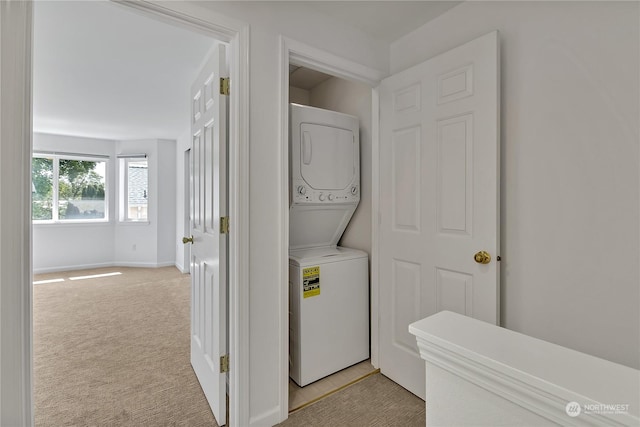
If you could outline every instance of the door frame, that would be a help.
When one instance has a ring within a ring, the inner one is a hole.
[[[182,229],[183,236],[190,236],[191,231],[190,227],[191,217],[191,157],[191,148],[187,148],[183,153],[183,180],[184,178],[183,187],[184,196],[183,199],[183,214],[182,223],[183,231]],[[184,250],[182,264],[182,273],[191,274],[190,262],[191,258],[191,245],[184,245]]]
[[[175,3],[168,5],[146,1],[112,0],[113,2],[143,15],[207,35],[230,45],[229,63],[232,86],[229,109],[229,214],[232,219],[229,246],[229,352],[230,356],[229,389],[230,418],[235,426],[249,425],[249,295],[248,291],[249,269],[248,232],[249,220],[249,25],[195,4]],[[11,265],[2,264],[0,336],[2,386],[0,390],[0,421],[20,425],[34,425],[33,397],[32,266],[30,195],[28,191],[12,191],[0,206],[3,222],[3,253],[11,249],[14,254]],[[8,35],[0,55],[12,60],[1,63],[16,63],[14,67],[2,67],[0,76],[3,92],[0,99],[2,115],[0,137],[3,144],[1,162],[0,184],[13,181],[12,189],[30,189],[30,180],[32,141],[32,62],[33,4],[29,2],[6,2],[0,14],[3,34]],[[18,141],[10,146],[9,140]],[[12,14],[8,19],[4,14]]]
[[[289,236],[289,158],[289,65],[293,64],[313,69],[340,78],[365,84],[372,88],[372,217],[371,291],[371,359],[373,366],[377,368],[378,354],[378,283],[377,277],[378,207],[378,139],[379,109],[378,86],[380,81],[388,75],[381,71],[344,58],[284,36],[280,36],[280,141],[281,177],[283,200],[280,210],[281,247],[280,284],[280,329],[278,339],[281,345],[279,367],[281,420],[288,419],[289,339],[289,288],[288,284]]]
[[[31,194],[32,110],[31,105],[32,91],[32,2],[1,2],[0,7],[0,52],[2,59],[0,63],[0,181],[2,196],[0,203],[0,232],[2,236],[0,243],[0,329],[0,425],[33,425],[32,361],[32,303]]]

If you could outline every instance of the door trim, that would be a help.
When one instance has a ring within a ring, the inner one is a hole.
[[[32,328],[31,195],[32,107],[32,36],[33,4],[29,2],[1,2],[0,7],[0,53],[2,57],[0,72],[1,95],[0,100],[0,184],[3,190],[0,205],[0,233],[3,237],[0,241],[0,269],[3,273],[0,277],[0,383],[0,425],[33,425]]]
[[[373,129],[372,142],[374,156],[373,160],[372,179],[374,183],[372,196],[377,202],[377,197],[374,193],[377,187],[377,168],[375,164],[378,142],[377,136],[378,110],[378,97],[377,86],[386,75],[382,72],[292,39],[280,35],[280,148],[281,191],[280,220],[281,240],[279,245],[282,249],[281,256],[282,261],[279,270],[279,283],[283,284],[280,289],[280,325],[278,338],[280,345],[280,374],[280,390],[279,403],[281,420],[288,419],[289,339],[289,318],[288,314],[289,294],[288,280],[289,240],[289,149],[289,67],[290,63],[320,71],[347,80],[363,83],[372,88],[372,125]],[[378,323],[377,294],[374,298],[374,281],[377,287],[377,278],[373,276],[376,252],[374,244],[377,240],[377,221],[372,221],[372,285],[371,328],[372,346],[374,339],[377,346],[377,330],[373,329]],[[372,214],[377,216],[375,209],[372,205]]]
[[[229,375],[230,415],[233,425],[249,425],[249,292],[249,253],[248,249],[249,177],[249,25],[223,16],[218,13],[195,4],[175,2],[169,5],[144,1],[111,0],[115,3],[156,19],[209,35],[230,45],[230,76],[235,85],[230,97],[229,122],[229,173],[230,185],[229,212],[232,219],[229,247],[229,344],[231,369]],[[16,240],[7,237],[4,241],[20,245],[21,251],[14,251],[13,267],[2,265],[7,282],[2,281],[2,321],[0,328],[2,354],[1,367],[11,365],[12,377],[2,376],[2,393],[0,420],[19,425],[33,425],[32,364],[33,360],[31,263],[32,257],[31,240],[30,197],[24,197],[29,191],[16,192],[16,206],[4,202],[0,205],[3,221],[3,230],[16,230]],[[7,61],[25,66],[25,73],[10,73],[2,74],[2,88],[10,90],[13,95],[3,93],[1,99],[3,116],[13,114],[2,126],[0,137],[19,141],[9,154],[2,156],[2,181],[13,179],[14,188],[30,188],[31,120],[32,103],[31,94],[32,64],[31,60],[33,23],[31,3],[23,3],[25,11],[20,11],[20,19],[11,28],[7,28],[3,19],[2,30],[10,31],[6,46],[15,41],[12,51],[2,50],[1,54],[20,61]],[[6,350],[13,347],[22,353],[16,360],[7,360]],[[5,292],[21,301],[12,307],[13,301],[3,297]],[[20,332],[7,326],[9,322],[22,326]],[[21,4],[7,4],[16,11]],[[24,100],[23,106],[16,100]],[[10,288],[12,282],[16,288]]]
[[[191,147],[183,151],[183,188],[184,194],[183,201],[182,236],[190,236],[191,206],[191,185],[190,181],[191,175]],[[180,269],[183,274],[191,274],[190,262],[191,256],[191,249],[190,245],[184,245],[184,250],[182,262],[180,264]],[[179,262],[176,259],[176,264]]]
[[[379,84],[373,89],[372,96],[372,206],[371,211],[373,217],[371,223],[372,230],[371,267],[371,342],[370,354],[371,363],[377,370],[379,367],[379,291],[380,287],[379,276],[379,251],[380,215],[380,183],[379,179],[380,173],[380,159],[379,155],[380,139],[380,95]]]

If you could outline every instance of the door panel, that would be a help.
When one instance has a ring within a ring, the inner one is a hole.
[[[398,260],[392,260],[393,278],[392,284],[393,288],[393,311],[397,314],[393,320],[393,342],[395,346],[413,356],[419,356],[416,349],[415,342],[415,337],[411,335],[405,325],[411,323],[415,317],[420,316],[421,310],[420,298],[421,294],[421,266],[417,263]]]
[[[219,231],[215,229],[216,218],[214,216],[215,209],[214,193],[217,183],[216,171],[210,166],[204,168],[204,186],[203,191],[204,213],[204,225],[203,232],[209,235],[214,235]],[[214,137],[215,130],[213,119],[204,125],[204,147],[203,151],[204,157],[204,162],[209,165],[214,165],[215,160],[214,145],[215,144]]]
[[[436,268],[436,312],[444,310],[452,311],[472,317],[472,302],[473,296],[472,292],[473,276],[469,274],[446,270],[441,268]]]
[[[473,165],[467,162],[471,155],[473,133],[472,124],[472,115],[468,114],[438,121],[437,144],[438,153],[437,172],[437,212],[439,228],[439,233],[452,233],[470,236],[472,220],[472,193]]]
[[[380,367],[383,373],[415,394],[424,398],[425,390],[424,364],[419,356],[415,338],[408,333],[408,324],[442,310],[450,310],[497,324],[499,320],[499,269],[496,260],[499,249],[499,125],[498,37],[496,31],[383,80],[380,87],[380,238],[379,242],[380,306]],[[489,264],[478,264],[473,255],[482,250],[489,252],[493,258]]]
[[[191,231],[193,239],[191,253],[192,302],[191,307],[191,364],[219,426],[226,424],[226,373],[221,373],[221,356],[226,354],[227,335],[226,312],[227,286],[227,234],[220,234],[220,217],[227,215],[227,203],[226,154],[227,98],[218,93],[216,82],[226,74],[225,52],[223,44],[218,46],[192,86],[191,94],[192,98],[191,197],[192,214]]]
[[[421,192],[420,131],[419,126],[393,132],[392,149],[392,165],[393,217],[393,225],[396,231],[411,231],[419,233],[420,229]]]

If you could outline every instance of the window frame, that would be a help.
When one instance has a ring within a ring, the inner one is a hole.
[[[151,197],[150,186],[150,164],[148,154],[117,154],[119,171],[118,175],[119,179],[118,186],[119,193],[118,202],[118,223],[125,225],[146,225],[150,224]],[[129,206],[129,163],[145,161],[147,164],[147,186],[146,190],[147,194],[147,210],[146,219],[135,219],[129,218],[128,212]]]
[[[52,192],[52,219],[48,220],[34,220],[32,212],[31,219],[33,225],[57,225],[80,224],[86,224],[109,223],[110,219],[109,204],[110,196],[109,173],[110,157],[105,155],[100,155],[38,151],[32,151],[31,159],[40,158],[51,159],[53,163]],[[84,219],[59,219],[59,184],[60,160],[70,160],[98,162],[105,163],[104,188],[104,218]],[[33,183],[33,171],[31,171],[31,179]],[[33,198],[31,198],[31,206],[33,206]]]

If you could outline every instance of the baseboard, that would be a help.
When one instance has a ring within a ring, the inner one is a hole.
[[[147,262],[112,262],[108,263],[85,264],[79,265],[61,266],[40,268],[33,268],[33,274],[41,274],[59,272],[92,269],[96,268],[119,267],[155,268],[174,266],[184,273],[174,262],[151,263]]]
[[[157,269],[158,268],[163,267],[167,267],[171,266],[175,267],[175,261],[163,261],[165,262],[160,262],[156,264]]]
[[[181,273],[185,274],[189,274],[190,272],[189,268],[186,268],[182,265],[176,262],[174,265]]]
[[[114,262],[112,266],[117,267],[128,267],[151,268],[157,268],[171,266],[175,266],[175,262],[164,262],[160,263],[148,262]]]
[[[96,263],[94,264],[90,264],[72,265],[51,267],[37,268],[33,268],[33,274],[41,274],[57,272],[69,271],[90,269],[99,268],[112,267],[116,265],[113,263]]]

